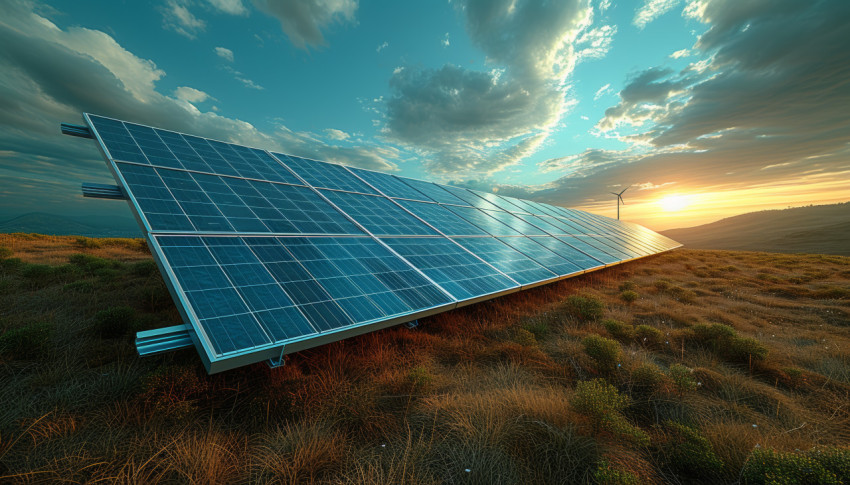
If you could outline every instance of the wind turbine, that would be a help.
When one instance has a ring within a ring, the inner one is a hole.
[[[619,221],[620,217],[620,203],[621,201],[624,206],[626,204],[625,203],[622,197],[622,194],[632,186],[630,185],[618,193],[611,192],[611,194],[616,196],[617,198],[617,218]]]

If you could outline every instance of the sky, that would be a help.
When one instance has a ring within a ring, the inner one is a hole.
[[[515,196],[616,216],[615,192],[626,189],[620,217],[657,230],[693,226],[744,212],[850,200],[850,2],[843,0],[651,0],[619,2],[612,0],[455,0],[447,1],[271,0],[41,1],[3,0],[0,13],[0,221],[31,211],[64,215],[131,216],[125,203],[81,198],[80,182],[114,183],[93,141],[59,135],[59,122],[81,123],[85,112],[301,156]]]

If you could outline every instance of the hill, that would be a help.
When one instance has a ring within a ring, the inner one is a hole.
[[[681,249],[422,319],[418,328],[395,327],[294,354],[281,369],[258,364],[208,376],[193,349],[141,359],[134,352],[135,331],[172,325],[181,319],[142,240],[0,234],[0,483],[324,483],[328,484],[549,483],[850,483],[850,257]]]
[[[754,212],[723,219],[712,223],[694,227],[666,230],[662,234],[682,243],[687,247],[698,249],[717,249],[797,253],[832,254],[850,256],[850,203],[846,203]]]
[[[141,237],[141,232],[135,220],[130,217],[106,216],[61,216],[47,213],[33,212],[20,215],[0,222],[0,233],[35,233],[49,235],[75,235],[93,237]]]

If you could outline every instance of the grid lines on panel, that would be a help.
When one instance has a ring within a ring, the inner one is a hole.
[[[558,276],[528,257],[502,242],[494,237],[478,238],[469,238],[459,237],[453,239],[468,250],[521,284],[525,285],[553,278]]]
[[[471,191],[464,188],[448,185],[436,184],[441,188],[449,192],[456,197],[464,201],[468,205],[481,209],[490,210],[501,210],[499,207],[480,197]]]
[[[281,161],[308,183],[314,187],[370,194],[375,194],[374,190],[351,174],[342,166],[328,163],[304,159],[296,156],[272,153]]]
[[[434,203],[419,202],[406,200],[396,200],[399,204],[441,232],[446,235],[488,235],[488,233],[464,219],[440,204]]]
[[[572,238],[566,238],[562,240],[558,238],[549,236],[551,237],[533,237],[532,240],[578,266],[583,270],[594,268],[616,261],[611,256],[606,253],[602,253],[595,248],[589,247],[581,241],[577,241]]]
[[[467,206],[471,205],[466,201],[455,196],[438,184],[402,177],[396,177],[400,180],[414,189],[430,198],[432,200],[440,203],[447,204]]]
[[[559,254],[551,250],[540,244],[537,240],[543,238],[509,237],[497,238],[504,243],[519,251],[559,276],[562,276],[578,272],[593,267],[598,266],[599,262],[593,261],[591,264],[588,257],[579,253],[579,257],[576,258],[577,251],[562,243],[562,246],[566,246],[561,252],[566,254]],[[573,250],[567,254],[567,249]],[[548,235],[544,238],[551,238]]]
[[[378,235],[436,235],[436,232],[388,199],[382,196],[374,196],[344,192],[321,190],[320,192],[334,204],[373,234]]]
[[[380,238],[389,246],[409,262],[450,293],[455,299],[462,301],[516,287],[516,283],[475,257],[453,242],[443,237],[421,238]]]
[[[444,206],[444,207],[493,236],[517,236],[522,235],[519,231],[491,217],[481,210],[473,207],[451,206]]]
[[[388,197],[397,198],[401,198],[420,201],[432,202],[433,200],[396,177],[392,175],[379,172],[348,167],[348,169],[369,184]]]

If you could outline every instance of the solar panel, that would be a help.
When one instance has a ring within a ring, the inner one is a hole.
[[[585,213],[514,198],[317,161],[91,115],[83,116],[144,230],[147,240],[185,323],[188,334],[211,373],[265,360],[278,361],[286,354],[418,318],[513,291],[676,247],[677,243],[640,226]],[[141,353],[147,339],[142,332],[136,341]],[[174,330],[153,331],[153,341]],[[167,339],[156,348],[170,348]]]

